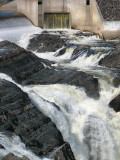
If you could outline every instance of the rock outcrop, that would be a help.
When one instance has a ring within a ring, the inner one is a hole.
[[[109,104],[111,108],[113,108],[116,112],[120,112],[120,94],[112,100]]]
[[[99,91],[98,80],[91,75],[81,72],[67,69],[56,68],[51,66],[51,62],[48,61],[37,57],[32,53],[21,48],[14,44],[7,41],[4,41],[0,43],[0,49],[6,49],[11,51],[7,54],[5,54],[1,55],[0,66],[0,72],[6,73],[7,75],[11,76],[14,80],[23,85],[40,84],[44,85],[47,84],[57,84],[57,83],[61,84],[65,84],[74,85],[84,88],[88,96],[96,98],[99,98]]]
[[[19,88],[15,85],[9,82],[2,80],[0,80],[0,132],[10,132],[15,134],[19,136],[21,139],[26,145],[29,148],[37,155],[41,156],[42,155],[46,155],[53,151],[55,148],[59,147],[64,144],[64,142],[61,134],[58,130],[53,122],[51,122],[50,118],[47,117],[38,110],[31,102],[28,97],[26,93],[25,93]]]
[[[115,43],[115,47],[116,47],[114,51],[113,51],[108,55],[104,58],[100,60],[102,61],[99,62],[100,65],[106,67],[111,68],[115,68],[120,69],[120,43],[118,42],[119,43]]]
[[[11,153],[10,153],[3,158],[0,160],[30,160],[26,157],[24,157],[22,158],[18,157]]]
[[[49,52],[47,51],[52,52],[54,52],[59,49],[62,48],[63,44],[64,46],[64,40],[60,38],[60,37],[59,35],[55,35],[47,34],[48,33],[44,34],[44,33],[42,34],[34,35],[33,38],[30,39],[30,42],[27,49],[32,51],[41,52]]]

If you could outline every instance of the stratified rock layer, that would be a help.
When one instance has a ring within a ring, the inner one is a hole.
[[[116,42],[115,45],[116,45],[116,49],[113,51],[99,62],[100,65],[106,67],[111,68],[115,68],[120,69],[120,43],[118,42]]]
[[[57,68],[51,67],[51,63],[53,63],[43,59],[41,59],[37,57],[32,53],[25,50],[12,43],[5,41],[4,41],[0,43],[0,49],[6,49],[11,51],[7,53],[9,54],[3,54],[3,56],[1,56],[0,67],[0,72],[6,73],[7,74],[13,78],[14,80],[23,85],[40,84],[44,85],[49,84],[64,84],[75,85],[84,88],[88,96],[96,98],[99,98],[99,91],[98,80],[91,75],[87,74],[83,72],[75,71],[67,69],[68,70]]]
[[[64,45],[64,41],[59,37],[61,36],[56,35],[52,35],[45,33],[47,34],[40,34],[42,35],[37,34],[39,35],[34,35],[34,37],[30,39],[30,42],[27,49],[32,51],[43,52],[54,52],[60,48]]]
[[[30,160],[26,157],[21,158],[16,156],[11,153],[7,155],[3,158],[0,160]]]
[[[30,101],[26,93],[25,93],[19,88],[15,85],[9,82],[2,80],[0,80],[0,132],[8,131],[14,133],[19,136],[26,145],[28,147],[36,154],[40,156],[41,155],[45,155],[50,153],[48,152],[51,152],[56,148],[61,146],[64,142],[61,134],[57,129],[54,123],[47,117],[38,110]]]

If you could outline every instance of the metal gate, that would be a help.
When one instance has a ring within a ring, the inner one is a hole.
[[[44,13],[44,28],[47,29],[59,29],[66,28],[70,29],[71,28],[70,13],[53,13],[49,12],[51,13]]]

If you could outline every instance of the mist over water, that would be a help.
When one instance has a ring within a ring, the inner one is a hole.
[[[14,17],[10,18],[0,19],[0,41],[3,40],[7,40],[11,42],[13,42],[17,44],[19,44],[19,41],[23,39],[22,38],[27,36],[30,35],[37,33],[40,34],[42,31],[43,30],[39,28],[34,26],[33,25],[26,17]]]
[[[118,21],[111,21],[113,22],[106,21],[108,22],[104,22],[104,30],[114,31],[112,30],[116,31],[114,30],[118,31],[119,30],[120,32],[120,22]]]
[[[108,105],[111,100],[120,93],[119,83],[116,88],[113,83],[114,78],[118,76],[116,71],[107,68],[103,68],[98,65],[98,62],[112,51],[114,48],[107,43],[102,41],[96,36],[84,36],[76,37],[73,32],[68,31],[67,35],[64,34],[72,40],[68,43],[75,44],[71,47],[68,47],[65,53],[61,56],[57,56],[61,48],[55,52],[51,52],[43,53],[34,52],[34,54],[41,58],[56,62],[51,66],[58,67],[72,69],[79,71],[83,71],[91,74],[98,78],[100,90],[99,89],[100,97],[98,100],[88,97],[84,89],[75,86],[62,84],[40,85],[22,86],[12,80],[12,78],[2,73],[0,75],[0,79],[3,79],[13,83],[27,93],[31,100],[41,112],[50,117],[62,134],[65,141],[69,143],[75,156],[76,160],[120,160],[120,113],[117,113],[112,109]],[[11,24],[10,29],[5,26],[2,34],[0,31],[0,38],[4,40],[6,39],[12,42],[16,42],[22,47],[27,48],[29,43],[29,39],[31,38],[30,34],[38,32],[40,33],[42,30],[33,26],[28,20],[22,18],[21,20],[24,24],[24,26],[21,25],[17,26],[16,23],[20,20],[18,19],[10,20]],[[20,137],[13,135],[11,137],[3,133],[0,133],[0,142],[5,148],[3,153],[4,155],[10,152],[14,153],[16,155],[22,157],[24,154],[32,160],[36,160],[40,159],[24,147],[26,146],[21,142]],[[93,54],[89,54],[89,50],[87,51],[81,51],[77,53],[77,56],[74,60],[73,53],[75,49],[74,45],[76,44],[85,45],[89,45],[91,50]],[[0,26],[4,26],[7,22],[3,22]],[[12,24],[16,24],[13,29]],[[15,35],[10,31],[14,31]],[[19,147],[18,151],[15,150]],[[0,152],[1,155],[1,149]]]

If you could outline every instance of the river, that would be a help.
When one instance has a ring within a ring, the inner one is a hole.
[[[0,78],[11,82],[15,84],[25,92],[27,93],[31,100],[36,106],[37,108],[50,118],[56,125],[62,134],[65,141],[69,143],[75,156],[76,160],[120,160],[120,114],[115,112],[114,110],[109,107],[109,102],[120,93],[119,83],[115,85],[113,80],[120,77],[117,71],[99,66],[99,61],[111,52],[115,48],[107,42],[100,40],[97,35],[83,36],[74,36],[79,31],[73,30],[68,30],[62,33],[62,37],[69,37],[70,41],[69,40],[70,47],[68,47],[63,55],[58,55],[62,48],[54,52],[41,53],[34,51],[34,53],[38,58],[47,59],[55,63],[51,64],[57,68],[61,68],[74,70],[81,71],[94,75],[98,80],[100,88],[99,90],[100,98],[98,99],[90,98],[86,93],[84,89],[77,86],[65,84],[36,85],[23,86],[12,80],[12,78],[2,73],[0,74]],[[42,30],[33,26],[29,21],[24,18],[21,18],[22,26],[19,20],[19,24],[17,19],[12,19],[4,21],[0,25],[0,31],[3,30],[0,33],[0,40],[8,40],[17,44],[22,47],[27,48],[32,35],[37,33],[40,34]],[[38,160],[38,157],[31,158],[33,156],[32,153],[25,153],[25,147],[23,143],[22,146],[21,153],[17,153],[13,148],[11,149],[7,145],[11,142],[8,142],[9,138],[2,134],[0,135],[1,139],[6,139],[6,143],[1,140],[0,139],[0,143],[6,148],[6,152],[12,152],[17,155],[25,155],[34,160]],[[84,50],[74,55],[73,54],[76,48],[75,45],[87,45],[91,48],[88,51]],[[57,34],[61,36],[59,32],[53,31],[49,34]],[[21,144],[19,137],[17,137],[17,142]],[[8,27],[7,29],[8,24],[13,24]],[[55,107],[56,104],[59,108],[59,109]],[[16,143],[14,139],[12,142]],[[15,26],[14,28],[11,26]],[[15,147],[15,143],[13,146]]]

